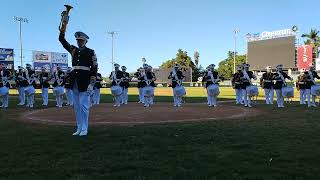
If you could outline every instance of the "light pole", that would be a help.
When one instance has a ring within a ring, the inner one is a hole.
[[[119,33],[116,33],[118,32],[112,31],[107,33],[110,34],[112,38],[112,57],[111,61],[112,65],[112,71],[114,67],[114,36]]]
[[[144,56],[142,59],[142,64],[145,64],[147,60],[146,59]]]
[[[27,23],[29,22],[27,18],[14,16],[14,20],[17,22],[19,22],[19,27],[20,43],[20,60],[21,62],[20,61],[21,65],[20,63],[21,67],[23,63],[22,64],[23,60],[22,61],[23,57],[23,52],[22,37],[22,22]]]
[[[236,59],[237,45],[237,36],[240,31],[237,27],[234,31],[234,60],[233,65],[234,63],[233,68],[233,73],[237,72],[236,71]]]

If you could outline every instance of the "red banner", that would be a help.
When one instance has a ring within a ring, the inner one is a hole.
[[[298,48],[297,57],[298,55],[297,61],[298,59],[297,64],[297,66],[300,71],[302,69],[309,70],[310,66],[312,66],[312,51],[313,49],[311,45],[302,45],[304,46],[299,46]]]

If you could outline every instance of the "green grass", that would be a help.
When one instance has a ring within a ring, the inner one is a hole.
[[[117,126],[91,127],[89,136],[85,138],[72,137],[73,127],[52,126],[24,123],[16,121],[18,113],[26,111],[26,109],[13,107],[7,110],[0,110],[0,179],[28,179],[37,180],[50,179],[55,180],[122,179],[135,180],[157,179],[161,180],[168,179],[253,179],[319,179],[320,165],[320,119],[319,108],[305,108],[295,103],[284,109],[277,109],[272,106],[267,106],[258,104],[256,108],[264,112],[260,115],[232,120],[192,123],[184,123],[153,125],[142,125],[129,127]],[[201,93],[201,89],[194,88],[192,93],[187,97],[188,101],[198,102],[206,99]],[[168,94],[161,92],[163,96],[156,100],[160,101],[172,101]],[[137,99],[135,92],[130,90],[131,100]],[[110,96],[103,95],[103,102],[110,102]],[[14,106],[17,102],[17,98],[11,98],[10,105]],[[233,91],[229,90],[222,96],[235,98],[231,95],[227,95]],[[50,106],[54,106],[54,102],[50,102]],[[102,93],[107,93],[104,89]]]

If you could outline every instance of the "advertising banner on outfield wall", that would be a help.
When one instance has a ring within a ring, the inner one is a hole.
[[[60,66],[64,72],[65,70],[66,72],[68,65],[68,54],[66,53],[49,52],[41,51],[33,51],[33,65],[35,70],[37,71],[41,71],[41,68],[44,67],[46,68],[46,71],[51,71],[51,72],[55,71],[57,66]]]
[[[50,71],[51,67],[51,52],[39,51],[34,51],[32,52],[33,60],[33,66],[36,72],[37,71],[41,71],[41,68],[44,67],[46,68],[46,71]]]
[[[66,53],[61,53],[53,52],[52,55],[52,71],[55,71],[57,66],[62,67],[60,68],[64,71],[66,71],[68,67],[68,54]]]
[[[13,70],[14,68],[14,50],[12,49],[4,48],[0,48],[0,63],[3,64],[1,63],[5,64],[6,68],[9,69]]]
[[[316,71],[320,71],[320,58],[317,58],[315,62],[316,64]]]
[[[303,46],[299,46],[298,49],[297,54],[298,52],[297,65],[297,66],[299,70],[302,69],[309,70],[310,66],[312,66],[312,51],[313,49],[311,45],[301,45]]]

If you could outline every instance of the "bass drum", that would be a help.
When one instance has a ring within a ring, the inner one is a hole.
[[[56,96],[62,96],[64,93],[64,88],[60,86],[58,86],[54,88],[53,91],[55,93],[52,93]]]
[[[178,96],[185,96],[186,95],[186,91],[184,87],[185,86],[177,86],[172,90],[174,90],[174,94]]]
[[[35,92],[35,88],[31,85],[28,86],[24,89],[26,94],[29,95],[36,93]]]
[[[259,93],[258,88],[256,85],[251,85],[247,87],[246,86],[246,91],[248,96],[251,97],[258,96]]]
[[[315,85],[311,86],[311,94],[315,96],[320,96],[320,85]]]
[[[209,85],[207,88],[208,94],[210,96],[217,97],[220,93],[219,86],[215,84],[211,84],[213,85]]]
[[[154,96],[154,87],[150,86],[147,86],[143,88],[144,93],[144,97],[145,96],[149,97]]]
[[[110,87],[112,95],[115,96],[120,96],[122,93],[122,86],[121,88],[118,84],[117,86],[112,86]]]
[[[285,98],[293,98],[294,96],[294,88],[292,87],[283,87],[282,90],[282,96]]]
[[[0,88],[0,96],[3,96],[8,94],[9,92],[9,88],[5,86],[4,86]]]

